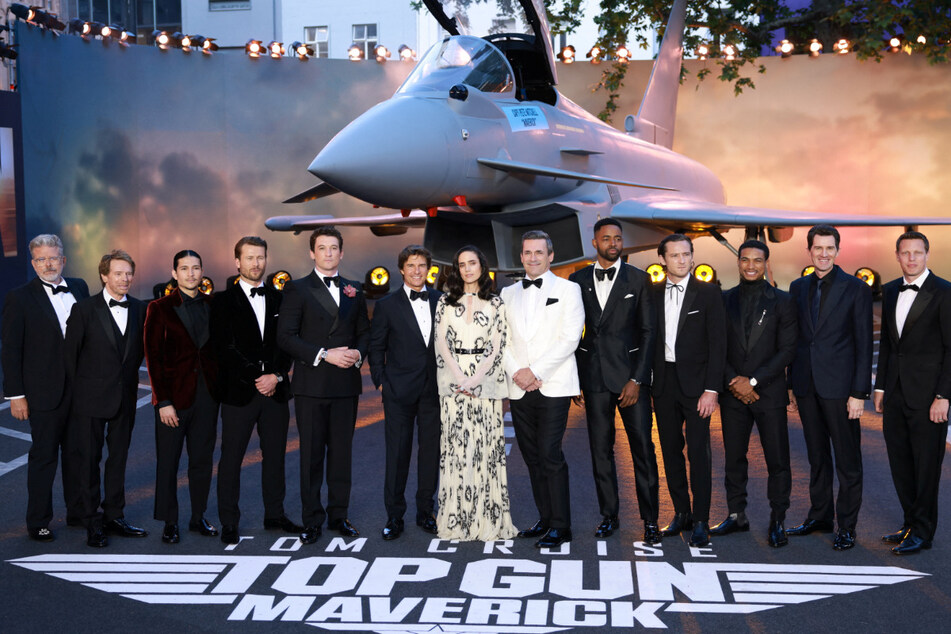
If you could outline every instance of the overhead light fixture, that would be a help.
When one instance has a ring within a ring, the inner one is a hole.
[[[263,43],[261,40],[251,39],[246,43],[245,50],[249,57],[254,58],[258,58],[264,51]]]
[[[271,58],[278,59],[284,55],[286,51],[285,47],[282,42],[275,41],[271,41],[267,48]]]
[[[715,270],[710,264],[698,264],[694,270],[694,276],[698,281],[710,283],[715,283],[717,278]]]
[[[364,54],[363,48],[359,46],[355,43],[352,43],[347,52],[349,60],[354,62],[359,61],[363,58]]]
[[[602,53],[602,49],[596,45],[590,49],[585,57],[590,59],[592,64],[599,64]]]
[[[291,51],[298,56],[299,60],[306,61],[309,57],[314,55],[314,51],[313,48],[298,41],[296,41],[291,44]]]
[[[576,53],[575,47],[571,45],[567,45],[561,49],[558,57],[562,63],[566,64],[570,64],[575,61]]]
[[[416,56],[415,50],[408,46],[404,44],[399,47],[398,52],[399,57],[401,61],[411,61],[415,60]]]
[[[646,270],[653,283],[657,283],[664,282],[666,278],[666,272],[663,266],[657,262],[648,266]]]
[[[388,48],[383,45],[378,45],[374,50],[375,55],[377,63],[385,63],[387,59],[391,57],[391,53]]]
[[[848,54],[850,47],[850,41],[844,38],[840,38],[833,46],[833,50],[838,54]]]
[[[809,53],[810,57],[817,57],[821,54],[823,49],[823,44],[817,39],[815,38],[810,41],[809,47]]]
[[[795,46],[787,39],[783,39],[780,43],[776,48],[776,51],[779,52],[782,58],[787,58],[792,56]]]
[[[285,285],[292,279],[290,273],[281,269],[270,276],[270,283],[272,287],[279,291],[282,291]]]

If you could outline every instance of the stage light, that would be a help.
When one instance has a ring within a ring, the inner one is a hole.
[[[732,44],[728,44],[723,48],[723,52],[724,56],[727,61],[734,61],[736,54],[736,48]]]
[[[173,292],[177,287],[177,281],[173,279],[167,282],[162,290],[162,296],[167,296]]]
[[[666,276],[666,272],[663,266],[657,262],[647,267],[646,271],[650,277],[652,282],[657,283],[665,282]]]
[[[440,269],[439,265],[432,265],[429,270],[427,276],[427,283],[434,286],[437,281]]]
[[[379,266],[374,268],[370,272],[370,281],[373,286],[382,286],[388,283],[389,279],[389,272],[385,267]]]
[[[363,58],[364,54],[363,48],[359,46],[355,43],[352,43],[347,52],[349,60],[354,62],[359,61]]]
[[[900,37],[894,36],[888,40],[888,48],[889,52],[896,53],[900,50],[902,41]]]
[[[85,36],[92,37],[100,36],[104,27],[101,23],[95,22],[85,22],[83,26],[82,34]]]
[[[919,35],[917,38],[916,42],[921,45],[926,45],[927,41],[926,37],[923,35]]]
[[[575,46],[569,45],[562,48],[559,54],[559,58],[562,63],[566,64],[570,64],[575,61],[576,53]]]
[[[809,275],[813,273],[815,269],[816,268],[812,265],[807,265],[809,266],[804,267],[801,272],[801,277],[804,277]]]
[[[398,54],[401,61],[412,61],[416,58],[416,54],[415,50],[405,44],[400,46],[398,50]]]
[[[707,264],[698,264],[694,270],[694,276],[698,281],[710,283],[716,282],[717,276],[714,268]]]
[[[25,5],[17,3],[13,3],[9,6],[8,11],[21,20],[32,21],[35,14],[30,8]]]
[[[835,43],[833,47],[834,51],[839,54],[848,54],[850,46],[850,42],[846,39],[842,38]]]
[[[776,48],[776,51],[780,53],[782,58],[786,58],[790,57],[793,53],[795,46],[787,39],[783,39],[780,43]]]
[[[622,45],[616,51],[616,57],[618,61],[624,63],[628,62],[631,58],[631,54],[629,50],[626,46]]]
[[[121,43],[127,44],[136,43],[137,39],[136,34],[130,31],[122,30],[118,37]]]
[[[590,49],[585,57],[590,59],[592,64],[599,64],[602,52],[599,46],[595,45]]]
[[[218,46],[214,41],[215,38],[208,38],[200,35],[196,35],[191,37],[193,46],[201,49],[205,53],[209,53],[218,50]]]
[[[823,44],[819,40],[814,38],[811,41],[809,45],[809,53],[810,57],[818,57],[822,52],[823,48]]]
[[[170,37],[165,31],[155,30],[152,32],[152,36],[154,44],[163,50],[167,49],[170,43]]]
[[[104,39],[112,36],[114,32],[112,27],[108,25],[103,25],[100,29],[100,34]]]
[[[214,290],[214,284],[211,278],[205,276],[201,278],[201,282],[198,288],[199,292],[206,295],[211,295]]]
[[[696,53],[699,59],[704,60],[708,58],[709,52],[709,47],[705,44],[700,44],[697,49]]]
[[[878,279],[879,279],[877,273],[873,270],[867,267],[862,267],[855,271],[855,276],[867,284],[868,286],[873,287]]]
[[[184,51],[189,51],[193,45],[193,41],[191,36],[186,35],[182,35],[179,41],[180,46]]]
[[[250,39],[246,44],[245,49],[246,53],[252,58],[256,58],[260,56],[264,49],[262,40]]]
[[[374,50],[375,55],[377,63],[385,63],[387,59],[391,57],[391,52],[384,45],[378,45]]]
[[[364,290],[368,299],[376,299],[381,297],[388,293],[390,288],[390,274],[387,268],[382,266],[377,266],[368,271],[365,277],[364,284]]]
[[[75,18],[68,21],[67,32],[69,34],[73,34],[84,35],[84,28],[85,22],[81,19]]]
[[[270,276],[270,283],[273,288],[279,291],[282,291],[285,285],[292,279],[290,273],[283,270],[279,270]]]
[[[8,59],[13,60],[17,59],[18,55],[17,51],[13,49],[15,45],[9,45],[2,41],[0,41],[0,59]]]
[[[312,48],[298,41],[296,41],[291,44],[291,51],[298,56],[299,59],[305,61],[307,60],[309,56],[313,56],[314,52]]]
[[[281,57],[285,54],[286,50],[284,45],[280,42],[276,41],[271,41],[268,45],[268,50],[269,54],[272,58],[277,59]]]

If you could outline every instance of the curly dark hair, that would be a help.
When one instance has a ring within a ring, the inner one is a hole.
[[[495,282],[490,275],[487,259],[481,250],[473,245],[466,245],[459,249],[454,256],[452,264],[448,272],[446,285],[447,289],[446,300],[449,305],[457,306],[464,293],[464,285],[458,265],[459,257],[466,252],[472,252],[477,256],[481,269],[481,274],[478,281],[479,288],[478,295],[480,299],[487,300],[495,295]]]

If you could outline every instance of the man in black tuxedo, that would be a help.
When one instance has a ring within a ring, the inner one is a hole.
[[[712,535],[724,535],[750,529],[745,511],[747,504],[748,450],[753,423],[757,426],[768,473],[767,492],[771,509],[767,543],[774,548],[789,544],[783,522],[790,502],[791,474],[787,420],[786,368],[795,354],[797,331],[795,303],[790,295],[773,287],[765,278],[770,248],[760,240],[748,240],[739,247],[738,265],[740,284],[722,295],[728,320],[726,369],[724,376],[725,393],[720,402],[721,420],[725,454],[725,483],[729,516],[710,530]]]
[[[664,537],[694,528],[689,541],[690,546],[702,547],[709,544],[709,516],[711,492],[711,473],[710,418],[717,406],[718,392],[722,389],[726,350],[725,313],[721,293],[716,285],[698,281],[690,275],[694,264],[692,240],[682,234],[671,234],[661,241],[658,252],[666,268],[666,281],[655,285],[655,307],[658,317],[658,340],[655,353],[653,381],[654,407],[668,486],[676,516],[661,530]],[[689,490],[684,454],[685,435],[690,468]]]
[[[951,393],[951,284],[928,270],[929,241],[923,233],[912,231],[900,235],[896,244],[896,256],[904,276],[884,285],[879,355],[874,396],[875,409],[883,414],[883,431],[894,484],[903,512],[903,524],[898,532],[881,537],[885,542],[897,544],[891,549],[895,554],[906,555],[931,547],[938,519],[938,493],[948,429],[949,397]]]
[[[146,537],[147,531],[129,524],[124,518],[126,461],[135,417],[140,365],[144,357],[143,336],[145,309],[143,302],[127,295],[134,276],[135,264],[127,252],[115,250],[102,257],[98,268],[104,291],[78,302],[69,316],[65,338],[66,370],[73,392],[69,442],[75,455],[83,512],[83,521],[87,528],[87,544],[92,547],[105,547],[108,542],[104,531],[128,537]],[[103,480],[104,496],[100,492],[100,465],[104,440],[108,447]]]
[[[437,489],[440,454],[440,413],[437,387],[433,328],[435,311],[440,292],[425,286],[431,263],[431,253],[421,245],[409,245],[398,255],[398,265],[404,282],[401,288],[376,303],[371,328],[368,356],[372,379],[376,387],[382,389],[386,454],[384,484],[384,501],[388,520],[382,532],[384,541],[399,538],[404,526],[403,516],[406,510],[405,491],[412,452],[414,420],[418,428],[416,524],[432,535],[437,533],[434,511],[434,499]]]
[[[77,278],[63,278],[62,273],[66,260],[61,239],[53,234],[41,234],[28,243],[31,261],[37,277],[25,285],[10,291],[5,298],[0,332],[4,396],[10,403],[11,413],[16,420],[29,420],[32,440],[28,458],[27,480],[28,496],[26,519],[28,534],[34,540],[48,542],[55,538],[48,526],[53,517],[52,489],[60,454],[62,458],[62,481],[69,525],[80,525],[82,515],[78,486],[66,436],[70,404],[70,391],[66,377],[64,341],[67,320],[74,303],[89,296],[86,282]]]
[[[303,529],[287,517],[284,509],[285,489],[285,458],[289,421],[289,372],[292,358],[277,346],[277,325],[283,294],[264,281],[267,263],[267,243],[261,237],[245,236],[237,242],[234,249],[235,262],[239,275],[237,282],[214,296],[211,308],[211,337],[219,362],[218,391],[221,402],[222,431],[221,454],[218,470],[218,513],[222,523],[221,540],[227,544],[238,544],[240,481],[242,464],[253,429],[257,428],[262,458],[262,492],[264,503],[264,528],[299,534]]]
[[[320,535],[323,519],[328,518],[328,528],[350,538],[360,534],[347,518],[351,484],[352,443],[359,396],[362,391],[360,368],[367,352],[370,327],[365,296],[360,283],[340,277],[338,267],[343,255],[343,237],[335,227],[325,226],[314,231],[310,238],[310,255],[316,268],[310,275],[287,284],[278,322],[278,345],[294,359],[293,389],[301,446],[301,491],[304,526],[300,541],[306,544],[314,543]],[[325,454],[328,491],[326,510],[321,502],[321,488],[324,477]]]
[[[840,236],[836,229],[828,225],[815,225],[807,233],[807,243],[815,272],[792,281],[790,292],[797,304],[798,330],[797,350],[790,371],[791,387],[801,420],[810,464],[810,493],[811,507],[805,522],[786,531],[790,535],[804,535],[818,531],[829,532],[833,530],[833,515],[838,517],[838,529],[833,544],[834,550],[846,550],[855,546],[855,530],[862,497],[862,470],[860,418],[871,388],[872,330],[872,296],[869,286],[834,264],[839,252]],[[838,498],[833,507],[833,461],[839,484]]]
[[[569,278],[581,287],[585,316],[584,334],[576,354],[580,382],[586,414],[594,478],[602,520],[595,532],[597,538],[609,537],[619,526],[619,495],[614,453],[615,431],[615,409],[620,413],[631,451],[640,516],[644,524],[644,542],[657,544],[662,540],[657,524],[659,480],[654,446],[651,438],[652,420],[650,381],[656,341],[656,319],[649,277],[646,273],[620,260],[623,243],[621,224],[616,220],[606,217],[595,224],[593,244],[598,255],[595,263],[572,274]]]
[[[213,455],[217,438],[218,403],[216,395],[217,364],[211,344],[209,330],[210,298],[200,291],[203,274],[201,256],[193,250],[182,250],[174,255],[172,274],[177,286],[172,292],[150,303],[147,308],[144,329],[147,367],[152,391],[152,403],[155,410],[156,482],[153,518],[164,522],[162,541],[169,544],[179,543],[178,473],[183,445],[188,447],[188,483],[191,506],[190,531],[206,536],[217,536],[219,531],[204,518],[212,479]]]

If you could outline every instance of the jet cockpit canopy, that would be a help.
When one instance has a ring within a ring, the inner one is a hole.
[[[445,94],[453,85],[462,84],[486,93],[511,93],[514,89],[514,76],[509,62],[500,50],[484,39],[466,35],[450,36],[432,46],[398,90],[397,94],[439,92]]]

